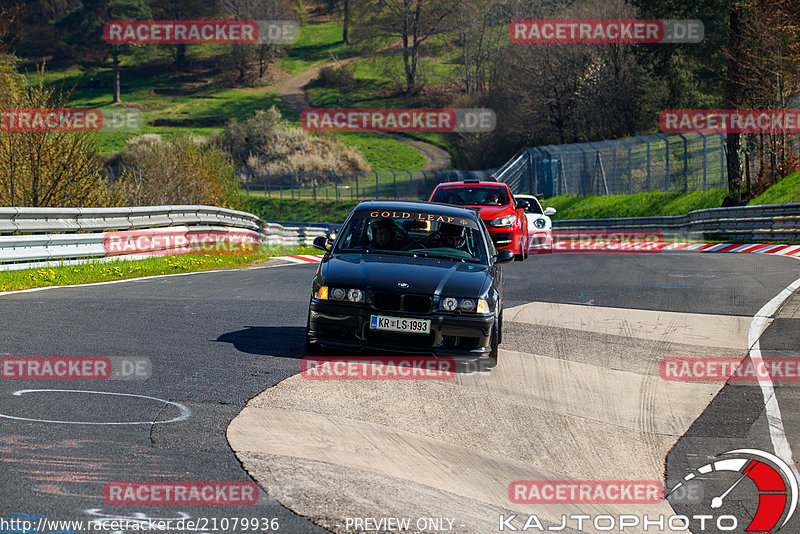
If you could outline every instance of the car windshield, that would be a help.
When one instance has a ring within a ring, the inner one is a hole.
[[[529,209],[527,210],[529,213],[542,215],[543,211],[539,202],[535,197],[522,197],[522,199],[527,200],[530,205]]]
[[[432,202],[435,202],[458,205],[476,206],[507,205],[509,201],[507,190],[503,187],[480,186],[473,187],[456,186],[458,187],[442,187],[438,188],[431,199]]]
[[[333,253],[378,253],[419,257],[428,257],[458,261],[481,263],[487,263],[486,247],[482,233],[474,220],[430,212],[396,211],[361,211],[354,214],[342,230],[334,248]]]

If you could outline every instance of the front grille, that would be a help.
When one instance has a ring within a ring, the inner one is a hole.
[[[376,293],[374,297],[374,307],[381,310],[396,311],[401,310],[402,304],[402,297],[400,294]]]
[[[412,295],[405,295],[403,299],[403,310],[414,313],[429,313],[432,300],[428,297]]]
[[[376,293],[374,296],[374,306],[376,309],[390,311],[404,311],[412,313],[429,313],[431,306],[431,297],[415,295],[404,295],[392,293]]]

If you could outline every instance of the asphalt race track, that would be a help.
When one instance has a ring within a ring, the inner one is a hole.
[[[797,259],[751,254],[666,254],[537,255],[505,267],[504,339],[496,368],[458,374],[451,382],[313,382],[298,377],[311,279],[317,266],[275,262],[257,269],[206,273],[0,295],[0,356],[94,356],[150,360],[153,375],[143,380],[83,381],[0,381],[0,485],[0,511],[7,516],[89,521],[100,518],[278,518],[281,532],[365,531],[348,527],[346,518],[409,517],[451,519],[422,532],[497,532],[499,515],[519,514],[514,526],[520,528],[528,514],[538,514],[546,526],[558,526],[561,513],[625,513],[622,505],[537,505],[511,503],[506,489],[513,479],[666,480],[668,488],[718,454],[741,447],[775,452],[760,385],[672,382],[659,378],[660,358],[690,356],[747,356],[753,315],[800,276]],[[105,504],[104,485],[116,481],[253,481],[262,486],[259,503],[249,506],[122,506]],[[763,356],[796,356],[800,343],[800,307],[797,297],[778,310],[759,341]],[[788,444],[795,451],[800,448],[800,396],[793,381],[774,385]],[[642,508],[650,513],[703,513],[711,496],[695,494]],[[731,507],[746,515],[755,507],[745,491]],[[800,533],[800,518],[794,516],[784,531]]]

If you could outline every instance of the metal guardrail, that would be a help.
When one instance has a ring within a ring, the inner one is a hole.
[[[680,216],[571,220],[557,220],[552,222],[555,230],[598,231],[596,230],[641,232],[646,231],[658,232],[666,236],[679,236],[691,239],[716,239],[736,241],[800,241],[800,204],[784,204],[702,209]]]
[[[130,231],[139,231],[151,236],[186,236],[200,232],[234,235],[249,234],[261,245],[311,245],[315,237],[335,231],[337,226],[266,222],[250,213],[208,206],[157,206],[120,208],[0,208],[0,271],[82,263],[90,260],[133,259],[168,253],[168,249],[158,249],[149,254],[139,252],[109,254],[107,240],[110,235],[124,235]],[[800,204],[772,205],[703,209],[680,216],[571,220],[553,221],[554,230],[656,232],[668,237],[741,241],[800,241]]]
[[[166,252],[163,247],[146,254],[139,252],[110,254],[106,243],[110,235],[129,235],[133,231],[152,237],[196,235],[201,232],[225,237],[245,234],[261,245],[310,245],[315,237],[328,233],[325,227],[286,226],[267,222],[249,213],[210,206],[171,206],[104,208],[0,208],[0,271],[80,263],[90,260],[135,259]]]

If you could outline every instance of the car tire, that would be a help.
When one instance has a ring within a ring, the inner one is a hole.
[[[305,337],[305,350],[306,354],[320,354],[324,352],[324,348],[318,343],[313,341],[310,336],[310,311],[308,316]]]
[[[501,310],[498,321],[498,345],[502,343],[503,339],[503,314],[502,310]]]
[[[490,348],[489,357],[497,361],[499,344],[500,343],[501,331],[499,324],[501,319],[496,319],[492,327],[490,342]]]

